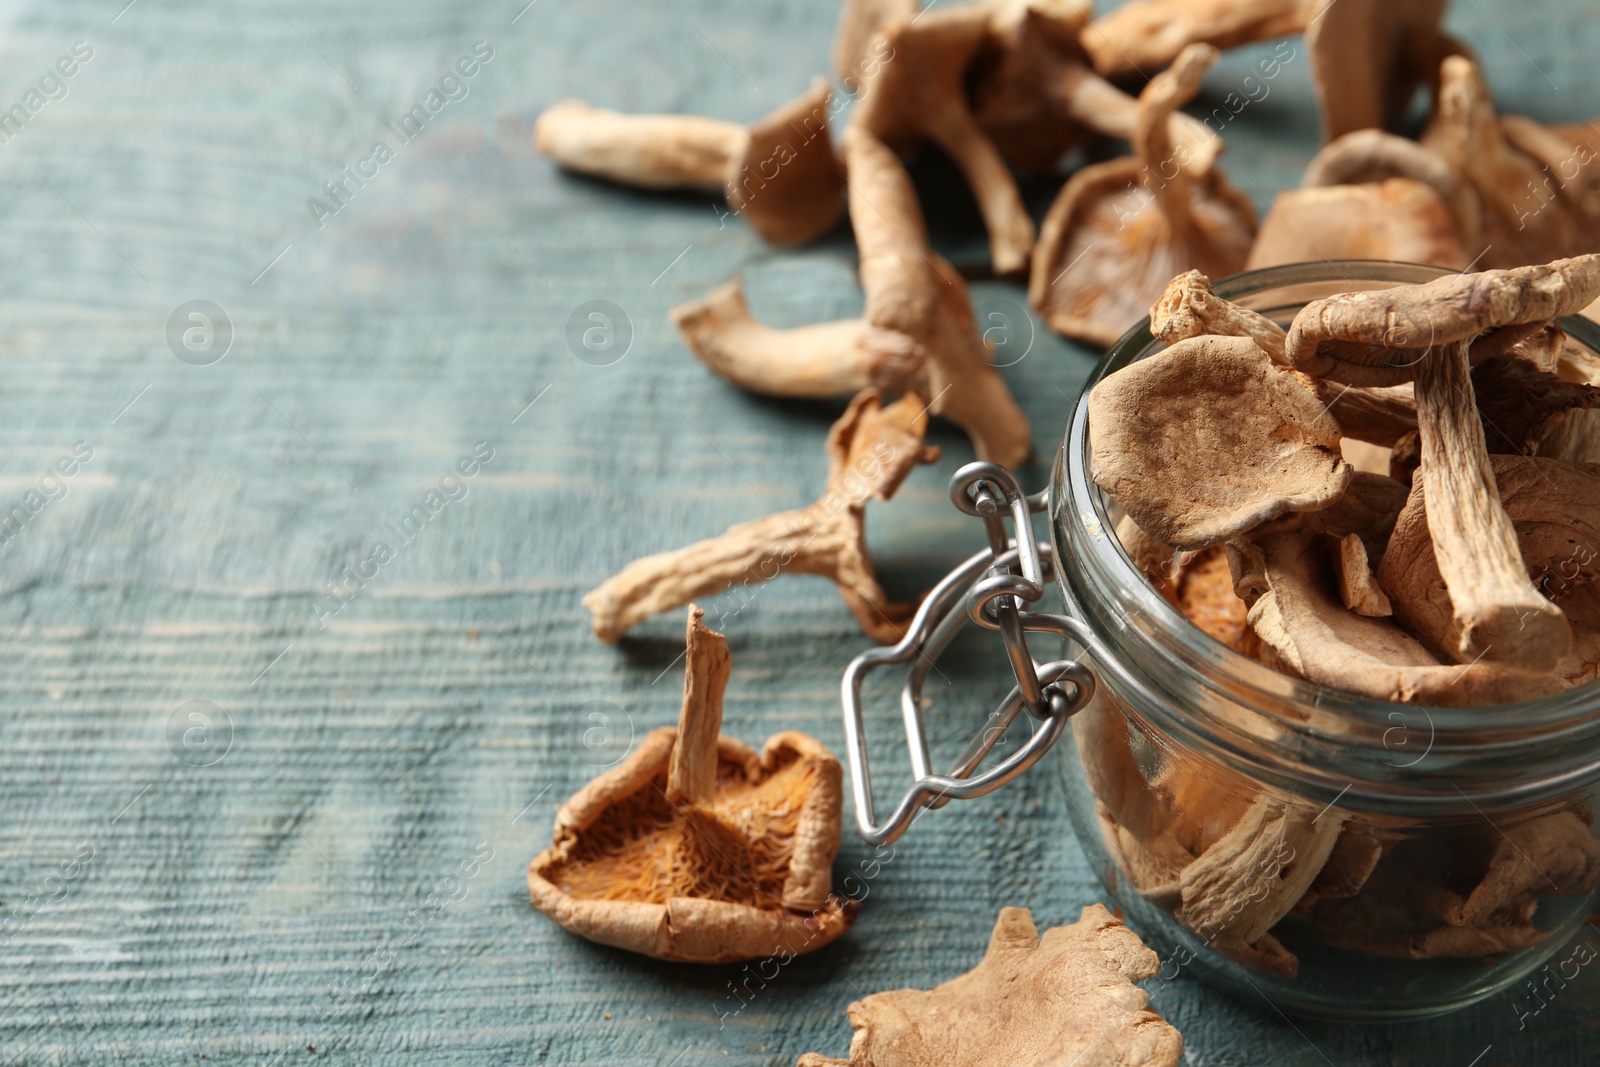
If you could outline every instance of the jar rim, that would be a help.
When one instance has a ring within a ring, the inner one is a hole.
[[[1209,636],[1157,592],[1120,543],[1106,497],[1090,479],[1087,404],[1091,390],[1111,372],[1164,348],[1150,333],[1148,316],[1122,336],[1100,359],[1076,399],[1051,477],[1049,514],[1058,585],[1069,606],[1099,617],[1124,635],[1121,643],[1164,646],[1162,667],[1178,673],[1156,682],[1159,688],[1220,693],[1235,712],[1226,723],[1207,713],[1204,699],[1166,723],[1202,742],[1236,748],[1242,739],[1238,710],[1273,720],[1267,734],[1283,738],[1287,729],[1289,747],[1306,738],[1338,737],[1342,744],[1392,753],[1397,713],[1422,715],[1428,723],[1428,748],[1506,757],[1551,749],[1579,739],[1600,739],[1600,680],[1542,697],[1510,703],[1461,707],[1394,703],[1304,681],[1268,667]],[[1272,267],[1231,276],[1214,284],[1217,295],[1249,305],[1264,295],[1297,290],[1354,291],[1340,286],[1417,284],[1453,272],[1436,266],[1371,260],[1342,260]],[[1570,336],[1600,354],[1600,325],[1575,315],[1559,321]],[[1583,743],[1581,766],[1592,773],[1598,755]],[[1400,783],[1407,776],[1382,774],[1381,765],[1403,769],[1402,762],[1366,760],[1380,765],[1379,776]],[[1115,602],[1092,603],[1103,592]]]

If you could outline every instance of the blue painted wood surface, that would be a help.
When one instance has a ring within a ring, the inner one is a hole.
[[[681,348],[665,312],[742,272],[756,313],[781,326],[854,314],[860,303],[846,231],[798,251],[773,251],[706,197],[636,194],[558,173],[529,146],[533,116],[568,94],[627,110],[676,110],[749,120],[799,92],[826,63],[835,5],[764,0],[506,0],[482,4],[61,0],[0,5],[0,104],[25,111],[0,140],[0,506],[24,509],[4,540],[0,698],[0,1062],[57,1063],[641,1064],[787,1064],[807,1050],[844,1054],[847,1001],[880,988],[938,983],[976,961],[1000,905],[1025,905],[1051,925],[1099,898],[1048,773],[923,820],[870,879],[859,925],[843,943],[788,965],[747,1003],[729,996],[738,969],[662,965],[573,939],[528,908],[523,877],[560,801],[678,708],[681,618],[657,619],[616,650],[590,638],[579,595],[631,558],[715,533],[730,522],[811,500],[823,483],[822,435],[839,405],[778,403],[742,395],[711,377]],[[1157,991],[1156,1005],[1185,1032],[1191,1065],[1595,1063],[1597,976],[1588,970],[1522,1030],[1506,996],[1439,1022],[1353,1028],[1296,1022],[1181,979]],[[825,582],[789,578],[742,603],[713,600],[735,655],[726,729],[751,741],[793,726],[842,748],[835,685],[862,637]],[[1461,0],[1451,24],[1481,55],[1506,111],[1571,121],[1600,112],[1594,5]],[[870,533],[887,585],[910,595],[979,541],[942,499],[944,478],[971,450],[941,426],[945,458],[872,513]],[[1295,178],[1316,147],[1315,119],[1303,55],[1229,126],[1227,168],[1260,207]],[[1093,354],[1040,331],[1007,377],[1032,419],[1039,453],[1049,455]],[[935,741],[948,753],[1001,683],[988,641],[953,649],[933,711]],[[985,258],[975,210],[946,165],[918,166],[936,244],[959,263]],[[630,337],[616,362],[577,359],[567,337],[574,310],[596,299],[622,308]],[[978,306],[1024,328],[1018,289],[979,281]],[[1217,104],[1259,57],[1246,48],[1211,72],[1206,99]],[[195,299],[221,307],[232,335],[182,334],[204,324],[173,313]],[[327,592],[345,567],[371,574],[337,602]],[[870,851],[847,839],[838,876],[861,871]],[[873,750],[893,760],[892,716],[883,716]],[[419,104],[429,121],[411,136],[395,125]],[[1032,182],[1028,194],[1041,213],[1056,183]]]

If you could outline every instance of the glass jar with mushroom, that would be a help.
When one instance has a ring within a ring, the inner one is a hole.
[[[1535,1012],[1564,980],[1552,958],[1589,914],[1600,879],[1600,688],[1600,414],[1600,327],[1572,315],[1600,295],[1600,255],[1515,270],[1460,276],[1429,267],[1358,261],[1272,268],[1211,285],[1196,271],[1174,280],[1147,320],[1110,349],[1076,405],[1054,475],[1049,514],[1058,579],[1069,610],[1096,639],[1085,652],[1100,683],[1072,723],[1060,763],[1078,837],[1132,924],[1162,953],[1165,978],[1187,970],[1287,1012],[1350,1020],[1440,1014],[1503,991],[1518,1014]]]

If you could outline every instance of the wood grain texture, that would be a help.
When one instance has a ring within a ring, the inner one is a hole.
[[[592,638],[578,598],[627,561],[817,497],[821,440],[843,405],[766,402],[727,388],[683,349],[666,311],[743,272],[753,312],[777,327],[848,317],[862,306],[847,234],[776,254],[710,196],[635,194],[559,173],[530,150],[532,117],[567,95],[626,110],[690,111],[746,123],[801,92],[828,60],[835,4],[541,0],[533,4],[218,2],[31,0],[0,5],[1,104],[16,102],[80,39],[95,51],[0,152],[0,504],[8,511],[80,440],[94,455],[0,550],[0,624],[9,664],[0,675],[0,1063],[311,1062],[354,1064],[776,1065],[848,1046],[847,1001],[884,988],[933,985],[973,966],[1002,905],[1030,906],[1041,927],[1069,921],[1100,896],[1049,773],[923,819],[885,860],[847,835],[836,876],[864,905],[850,936],[735,998],[741,970],[662,965],[576,940],[529,908],[522,875],[560,802],[651,728],[676,721],[681,691],[681,617],[653,619],[615,649]],[[1182,978],[1156,991],[1155,1005],[1185,1033],[1192,1064],[1472,1064],[1590,1062],[1599,1032],[1591,967],[1521,1032],[1508,997],[1434,1023],[1345,1029],[1286,1020]],[[749,739],[797,727],[840,751],[838,672],[865,642],[828,582],[798,577],[705,604],[734,654],[725,731]],[[1570,122],[1600,111],[1597,27],[1588,4],[1476,0],[1451,22],[1482,58],[1505,111]],[[889,506],[869,508],[869,538],[890,594],[910,596],[982,539],[944,500],[943,483],[971,448],[940,424],[941,463],[917,472]],[[1226,127],[1229,171],[1261,208],[1313,155],[1316,118],[1302,55]],[[979,280],[973,294],[985,326],[1011,329],[1026,357],[1003,370],[1048,458],[1094,354],[1026,328],[1020,289]],[[933,688],[931,743],[948,760],[1002,686],[997,649],[986,634],[953,647]],[[934,160],[916,168],[935,247],[960,265],[984,261],[977,210],[951,168]],[[168,348],[168,316],[194,298],[223,306],[235,333],[225,359],[195,367]],[[619,362],[581,361],[568,345],[568,319],[593,299],[624,309],[632,342]],[[388,129],[482,39],[494,56],[409,144]],[[394,156],[317,224],[306,203],[382,139]],[[342,607],[324,598],[343,567],[360,568],[381,539],[393,554]],[[479,441],[494,454],[441,511],[426,501]],[[1208,112],[1254,67],[1252,50],[1224,56],[1200,101]],[[896,714],[880,704],[872,754],[897,768]],[[1058,183],[1023,184],[1036,219]],[[421,505],[426,522],[402,540],[390,528]]]

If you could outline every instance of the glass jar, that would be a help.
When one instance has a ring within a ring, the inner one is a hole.
[[[1544,966],[1583,922],[1594,902],[1600,850],[1592,829],[1600,780],[1600,690],[1590,684],[1547,698],[1493,707],[1437,708],[1381,702],[1314,685],[1268,668],[1209,637],[1162,597],[1127,555],[1114,533],[1118,512],[1089,478],[1087,397],[1096,382],[1161,348],[1144,322],[1124,336],[1101,360],[1075,406],[1053,476],[1048,512],[1058,581],[1068,613],[1092,635],[1087,660],[1098,681],[1056,751],[1078,838],[1129,922],[1163,956],[1163,978],[1189,968],[1223,988],[1290,1013],[1347,1020],[1416,1017],[1448,1012],[1507,989],[1533,1012],[1564,981],[1556,965]],[[1445,272],[1433,268],[1373,261],[1273,267],[1217,283],[1217,293],[1286,324],[1306,302],[1336,293],[1423,282]],[[1561,324],[1576,341],[1600,351],[1600,327],[1576,317]]]

